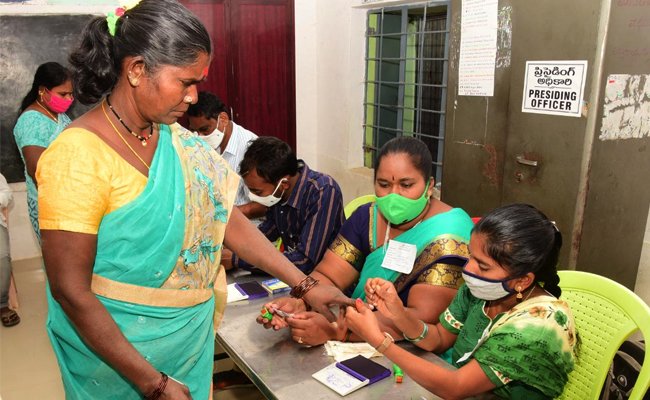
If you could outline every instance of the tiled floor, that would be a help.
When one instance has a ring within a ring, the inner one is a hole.
[[[41,258],[13,262],[13,269],[19,294],[20,308],[17,310],[21,318],[21,323],[11,328],[0,327],[0,400],[25,400],[29,399],[50,400],[65,399],[57,363],[45,331],[45,321],[47,313],[47,306],[45,296],[45,275],[41,267]],[[215,392],[214,398],[220,400],[257,400],[265,398],[254,388],[239,388],[230,390]],[[232,368],[229,360],[219,362],[217,366],[219,370]]]

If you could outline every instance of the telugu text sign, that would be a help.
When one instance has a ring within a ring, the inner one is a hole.
[[[582,61],[527,61],[522,107],[522,112],[580,117],[584,92],[587,64],[587,60]]]

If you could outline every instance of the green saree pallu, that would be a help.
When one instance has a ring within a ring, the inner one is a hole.
[[[434,273],[453,275],[455,277],[449,279],[449,287],[457,288],[461,279],[461,269],[468,257],[467,246],[473,224],[466,212],[459,208],[454,208],[446,212],[438,214],[423,221],[394,239],[399,242],[413,244],[417,249],[417,255],[412,273],[404,274],[381,266],[385,255],[385,248],[377,242],[376,222],[378,211],[377,206],[373,205],[373,215],[372,234],[377,247],[374,251],[367,256],[360,274],[359,281],[352,295],[353,298],[359,298],[365,301],[365,284],[368,279],[378,277],[394,283],[398,293],[408,288],[415,283],[421,274]],[[445,271],[435,271],[431,268],[437,264],[448,264],[454,266],[453,268],[445,268]],[[439,280],[440,285],[447,278],[443,278]]]
[[[188,386],[194,399],[211,399],[211,382],[213,365],[215,320],[219,320],[225,306],[225,274],[219,263],[224,231],[235,196],[239,178],[205,143],[178,125],[168,126],[161,125],[159,141],[144,191],[132,202],[104,216],[97,235],[97,251],[93,272],[92,290],[108,311],[126,338],[148,362],[156,368]],[[67,399],[141,399],[143,394],[86,345],[60,306],[52,297],[48,287],[48,313],[47,329],[60,366]]]

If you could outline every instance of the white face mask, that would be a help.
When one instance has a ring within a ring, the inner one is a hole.
[[[253,202],[258,203],[267,207],[270,207],[276,204],[280,201],[283,194],[284,194],[284,188],[279,198],[274,196],[277,191],[282,183],[288,179],[284,178],[280,180],[280,181],[274,190],[270,195],[264,196],[259,196],[249,191],[249,199]]]
[[[220,120],[217,120],[217,124],[214,131],[211,133],[207,135],[203,136],[201,136],[210,146],[211,147],[216,150],[218,149],[224,137],[225,133],[225,128],[223,132],[218,129],[219,121]]]
[[[482,277],[463,270],[462,275],[467,286],[474,297],[484,300],[495,300],[500,299],[514,293],[514,291],[506,286],[506,282],[515,278],[509,278],[502,280],[493,280]]]

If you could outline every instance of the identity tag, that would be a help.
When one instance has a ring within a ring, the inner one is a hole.
[[[416,245],[401,242],[394,240],[390,240],[388,244],[388,248],[384,256],[382,263],[382,267],[402,273],[408,274],[412,271],[417,254],[417,249]]]

